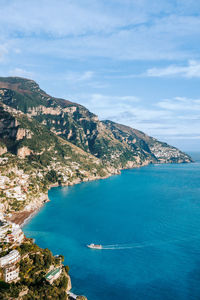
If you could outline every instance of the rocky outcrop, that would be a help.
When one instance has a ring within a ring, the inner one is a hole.
[[[23,128],[18,128],[16,135],[16,140],[21,140],[26,137],[27,139],[31,139],[32,135],[31,131]]]
[[[0,145],[0,156],[6,153],[7,153],[7,147],[3,145]]]
[[[66,275],[67,279],[68,279],[67,283],[67,287],[66,290],[69,291],[72,289],[71,279],[69,275],[67,274]]]
[[[61,112],[60,108],[47,107],[43,106],[40,106],[42,105],[36,107],[30,108],[28,110],[28,115],[31,116],[36,116],[42,114],[47,115],[51,115],[55,116],[60,114]]]
[[[18,149],[17,152],[17,156],[21,158],[25,158],[25,157],[30,155],[32,152],[28,147],[24,146],[23,147]]]
[[[88,299],[84,296],[79,296],[75,299],[80,300],[86,300]]]

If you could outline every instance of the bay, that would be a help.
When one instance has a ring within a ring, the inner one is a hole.
[[[23,229],[26,235],[35,239],[37,244],[44,248],[48,248],[55,254],[64,254],[66,264],[70,265],[70,274],[72,279],[73,291],[87,296],[89,300],[112,300],[116,299],[159,300],[195,300],[200,299],[200,161],[200,156],[196,154],[197,163],[187,164],[151,165],[141,168],[123,171],[121,175],[113,176],[107,179],[84,183],[68,187],[62,187],[52,188],[49,192],[50,201],[39,212]],[[103,250],[92,250],[85,246],[91,243],[103,244]]]

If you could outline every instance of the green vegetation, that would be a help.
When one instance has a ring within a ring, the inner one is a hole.
[[[20,280],[15,283],[8,284],[3,281],[0,281],[0,298],[5,300],[13,298],[17,298],[22,291],[27,290],[27,294],[22,297],[23,300],[34,299],[67,299],[66,289],[67,289],[69,279],[67,273],[69,269],[67,265],[62,267],[62,272],[59,278],[54,281],[52,285],[51,285],[45,280],[45,276],[51,266],[61,266],[61,263],[64,258],[63,256],[55,257],[52,254],[48,249],[42,249],[35,244],[29,239],[18,247],[16,248],[21,254],[22,258],[19,264],[20,270]]]
[[[77,300],[86,300],[88,299],[84,296],[79,296],[78,295]]]

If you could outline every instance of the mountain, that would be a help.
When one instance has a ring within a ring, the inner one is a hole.
[[[179,163],[192,161],[188,155],[173,147],[159,141],[135,129],[109,121],[100,121],[98,117],[81,105],[67,100],[52,97],[42,90],[37,83],[32,80],[16,77],[0,77],[0,153],[1,157],[0,161],[3,179],[1,179],[2,199],[4,204],[4,210],[11,211],[31,209],[39,205],[41,199],[45,200],[44,194],[51,184],[71,184],[83,181],[106,177],[110,175],[119,173],[121,169],[136,167],[153,163]],[[2,188],[6,186],[8,181],[10,192]],[[18,192],[14,192],[14,190],[18,184]],[[18,179],[14,178],[14,174],[18,174]],[[20,201],[15,200],[17,196]]]
[[[101,122],[96,115],[90,112],[84,107],[76,103],[65,100],[52,97],[45,93],[34,81],[15,77],[10,77],[6,78],[0,78],[0,87],[1,95],[0,99],[3,103],[24,113],[30,117],[45,125],[47,129],[64,139],[72,143],[104,161],[113,165],[117,168],[127,168],[127,161],[132,161],[137,164],[140,160],[141,164],[146,158],[154,162],[182,162],[191,160],[188,156],[177,149],[160,142],[148,136],[143,133],[125,126],[108,121]]]

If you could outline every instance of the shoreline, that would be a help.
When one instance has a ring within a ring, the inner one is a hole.
[[[42,207],[43,206],[39,207],[34,210],[26,211],[26,210],[24,211],[13,213],[11,217],[10,216],[9,221],[14,222],[12,223],[18,224],[21,228],[27,224],[39,211]]]
[[[58,183],[52,184],[48,187],[48,189],[47,193],[46,193],[41,195],[41,198],[42,198],[42,195],[44,196],[45,196],[46,200],[41,202],[40,205],[36,206],[35,205],[35,209],[28,210],[24,210],[19,212],[14,212],[10,218],[8,218],[8,220],[14,223],[19,225],[22,229],[25,225],[27,225],[30,220],[39,212],[46,203],[50,202],[50,200],[48,196],[48,193],[51,188],[57,187],[61,187],[72,186],[78,184],[96,180],[105,179],[115,175],[120,175],[121,172],[120,172],[116,174],[110,174],[107,176],[96,178],[86,178],[86,180],[80,181],[76,180],[75,182],[71,182],[67,184],[59,185]]]
[[[56,183],[49,185],[47,192],[48,193],[42,194],[41,195],[41,199],[43,194],[44,197],[45,195],[45,202],[44,200],[39,204],[41,205],[36,206],[35,209],[28,210],[24,210],[19,212],[14,212],[9,220],[12,222],[17,224],[22,228],[26,225],[27,225],[30,220],[38,213],[47,202],[50,202],[48,195],[49,190],[54,187],[63,187],[70,186],[91,181],[101,180],[106,179],[112,176],[119,175],[121,174],[121,171],[129,170],[131,169],[135,169],[148,166],[148,165],[155,164],[149,161],[145,161],[144,163],[140,165],[128,166],[125,168],[118,169],[116,173],[111,173],[103,177],[93,178],[95,177],[88,177],[81,181],[82,180],[76,179],[75,181],[60,185]]]
[[[30,215],[25,218],[21,224],[19,224],[21,228],[22,228],[29,223],[29,220],[30,222],[32,218],[38,213],[39,213],[39,212],[43,206],[43,205],[37,209],[36,210],[31,212]]]
[[[71,182],[64,184],[59,185],[58,183],[51,184],[48,188],[47,193],[43,194],[41,194],[41,200],[42,198],[41,204],[30,210],[25,210],[18,212],[14,212],[10,218],[8,219],[12,222],[18,224],[22,228],[36,215],[47,202],[50,202],[48,195],[49,190],[54,187],[63,187],[70,186],[91,181],[101,180],[106,179],[112,176],[119,175],[121,174],[121,171],[129,170],[131,169],[135,169],[148,166],[149,165],[154,165],[159,164],[157,165],[166,164],[173,164],[168,162],[162,163],[153,163],[150,161],[146,161],[142,163],[144,164],[138,165],[134,165],[128,166],[124,168],[118,169],[116,173],[109,173],[108,175],[101,177],[90,177],[84,178],[85,180],[80,181],[78,177],[74,182]],[[189,163],[194,163],[194,161],[193,161]],[[179,163],[177,164],[181,164],[183,163]]]
[[[19,225],[23,232],[23,227],[29,223],[37,214],[43,208],[46,203],[51,201],[50,200],[48,194],[50,189],[54,187],[64,187],[87,182],[91,181],[95,181],[101,179],[105,179],[115,175],[120,175],[122,171],[144,167],[151,165],[151,163],[145,163],[145,164],[138,166],[137,166],[126,168],[121,169],[118,173],[112,174],[110,174],[104,177],[94,178],[84,178],[87,180],[76,180],[75,182],[68,184],[59,185],[59,184],[50,184],[46,193],[41,194],[41,197],[38,198],[42,200],[42,201],[38,203],[38,205],[29,210],[26,210],[18,212],[13,213],[13,214],[9,220]],[[33,239],[33,243],[37,243]],[[46,200],[43,199],[44,195]],[[70,274],[69,276],[70,280],[71,280]]]

